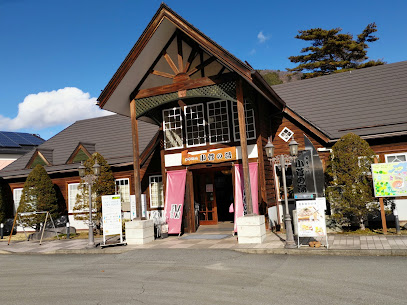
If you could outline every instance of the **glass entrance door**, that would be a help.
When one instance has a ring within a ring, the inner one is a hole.
[[[205,225],[212,225],[218,223],[217,206],[216,201],[216,196],[214,182],[214,173],[210,171],[206,171],[208,172],[203,172],[196,175],[197,181],[198,190],[197,191],[199,207],[198,215],[200,224]]]

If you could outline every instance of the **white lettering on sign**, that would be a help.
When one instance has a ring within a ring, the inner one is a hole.
[[[173,204],[171,205],[170,218],[173,219],[180,219],[181,211],[182,204],[181,206],[181,204],[177,205],[178,204]]]
[[[226,160],[231,159],[232,159],[232,153],[230,152],[225,152],[225,159],[228,159]]]

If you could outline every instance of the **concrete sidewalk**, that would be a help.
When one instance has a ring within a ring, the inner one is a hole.
[[[191,234],[185,234],[181,237],[173,236],[163,239],[157,239],[151,243],[143,245],[133,245],[109,247],[102,249],[99,247],[92,249],[87,249],[87,239],[56,240],[43,241],[41,246],[38,241],[12,241],[9,246],[6,239],[0,240],[0,254],[73,254],[122,253],[133,250],[140,249],[226,249],[250,253],[292,254],[297,255],[350,255],[354,256],[367,255],[388,255],[407,256],[407,236],[382,235],[368,236],[333,234],[328,235],[329,250],[325,248],[325,238],[320,239],[322,246],[319,248],[312,248],[308,246],[308,242],[314,239],[306,238],[301,238],[300,242],[303,246],[298,249],[284,249],[285,235],[268,231],[265,242],[261,244],[239,244],[236,236],[224,231],[218,232],[215,231],[211,232],[203,232]],[[95,242],[100,243],[100,239]],[[216,238],[226,237],[221,239]]]

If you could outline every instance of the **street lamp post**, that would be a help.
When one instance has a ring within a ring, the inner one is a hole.
[[[92,185],[93,185],[100,174],[100,166],[97,162],[97,160],[95,160],[95,164],[93,166],[93,174],[90,174],[86,175],[86,169],[82,162],[78,169],[80,177],[81,177],[84,182],[88,185],[89,199],[89,224],[88,243],[88,247],[95,247],[93,230],[92,209]]]
[[[287,190],[286,179],[286,168],[290,163],[295,161],[295,159],[298,154],[298,144],[293,138],[289,145],[290,151],[290,155],[284,155],[274,156],[274,146],[271,142],[269,137],[266,147],[265,145],[266,154],[271,164],[275,164],[281,169],[282,173],[283,186],[284,190],[285,213],[284,218],[285,222],[286,236],[286,241],[285,248],[296,248],[293,234],[291,217],[289,213],[288,202]]]

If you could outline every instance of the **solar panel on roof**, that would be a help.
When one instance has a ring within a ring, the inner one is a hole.
[[[2,132],[3,134],[16,143],[22,145],[38,145],[43,143],[43,140],[40,139],[31,134],[27,133],[6,132],[5,132]]]
[[[0,147],[20,147],[20,145],[12,140],[6,135],[5,136],[4,132],[0,132]]]
[[[37,137],[37,136],[30,134],[22,133],[24,134],[18,134],[24,138],[28,139],[29,141],[35,145],[39,145],[43,143],[45,141],[42,139]]]

